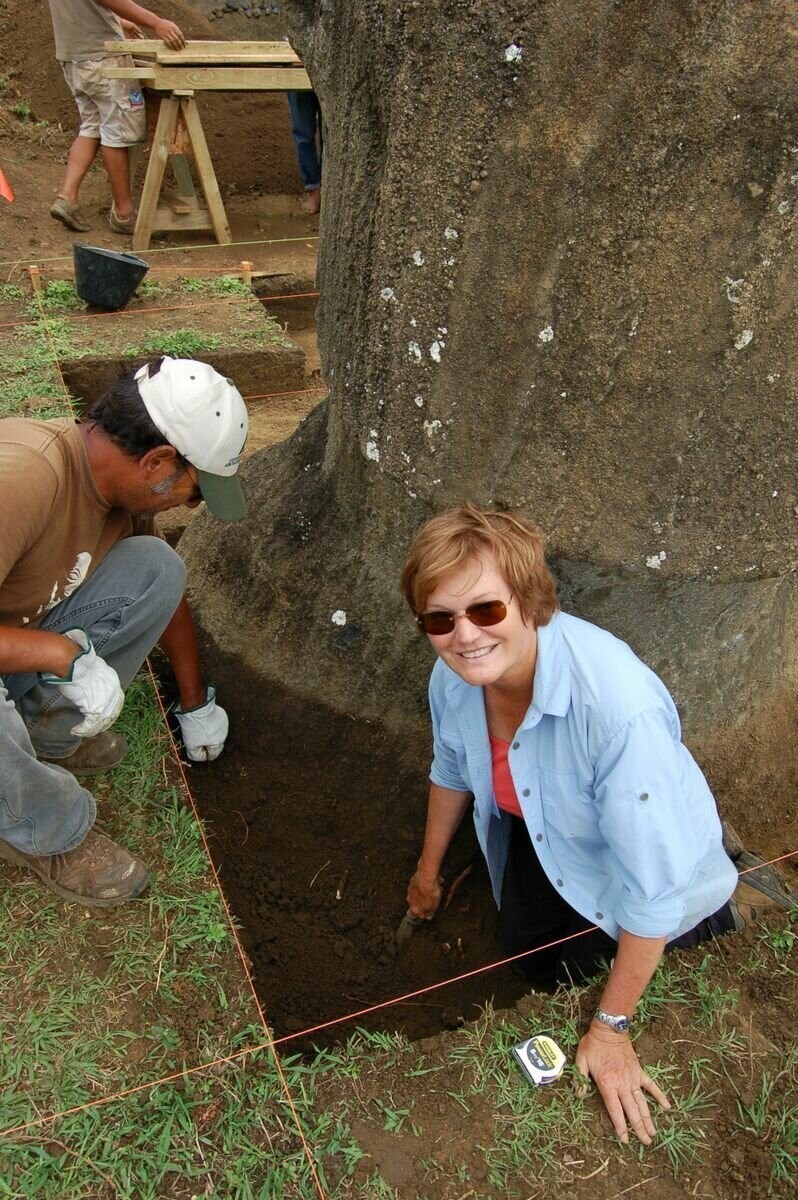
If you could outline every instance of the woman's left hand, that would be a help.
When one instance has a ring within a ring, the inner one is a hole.
[[[646,1091],[665,1109],[672,1107],[665,1094],[642,1068],[628,1035],[616,1033],[603,1025],[594,1021],[580,1042],[574,1063],[582,1075],[592,1077],[602,1097],[616,1132],[623,1143],[629,1143],[628,1123],[642,1144],[650,1145],[656,1132],[645,1095]]]

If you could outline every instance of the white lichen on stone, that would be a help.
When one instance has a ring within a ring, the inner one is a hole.
[[[379,448],[377,443],[378,433],[373,429],[369,431],[369,439],[366,444],[365,450],[366,458],[375,462],[379,462],[380,458]]]
[[[523,53],[522,47],[513,42],[504,50],[504,60],[508,63],[516,63],[521,61]]]
[[[734,345],[736,350],[741,350],[747,347],[753,339],[754,333],[752,329],[743,329],[735,340]]]
[[[554,337],[554,330],[551,324],[546,326],[539,332],[538,337],[541,342],[546,343],[551,342]]]
[[[436,340],[431,344],[429,352],[430,356],[436,363],[440,363],[441,359],[441,351],[445,346],[445,342]]]
[[[331,618],[332,623],[338,626],[345,626],[347,618],[345,610],[337,610],[332,613]]]
[[[777,210],[780,215],[786,215],[790,210],[791,206],[789,200],[784,200],[777,205]]]
[[[419,267],[425,264],[425,258],[421,250],[416,249],[412,255],[412,260],[415,266]]]
[[[414,399],[414,403],[418,408],[422,408],[424,404],[424,398],[420,395],[416,395]]]
[[[726,276],[724,282],[726,295],[729,302],[736,305],[742,302],[742,293],[745,287],[745,281],[742,277],[736,279]]]
[[[415,341],[411,341],[408,346],[408,354],[410,359],[419,362],[422,360],[422,351],[420,345]]]
[[[444,232],[444,236],[446,240],[455,240],[459,239],[459,232],[451,226],[447,226]]]
[[[424,431],[429,438],[433,437],[437,431],[442,428],[442,424],[440,420],[436,419],[431,420],[425,420],[423,424]]]
[[[390,287],[383,287],[380,292],[380,299],[384,302],[396,302],[396,299],[394,289]]]
[[[667,556],[665,551],[661,551],[646,558],[646,566],[655,571],[661,569],[661,565],[665,561]]]

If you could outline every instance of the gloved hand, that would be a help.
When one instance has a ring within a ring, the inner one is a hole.
[[[184,712],[178,704],[175,710],[180,726],[185,748],[189,759],[194,762],[211,761],[215,760],[223,750],[229,727],[229,721],[225,710],[216,704],[216,692],[214,686],[208,686],[206,702],[200,706]]]
[[[63,635],[80,647],[81,651],[72,663],[69,675],[63,678],[44,672],[41,677],[44,682],[58,686],[61,691],[83,714],[84,720],[70,730],[74,734],[83,737],[93,736],[110,727],[120,714],[124,703],[124,694],[117,672],[98,656],[86,632],[79,628],[64,631]]]

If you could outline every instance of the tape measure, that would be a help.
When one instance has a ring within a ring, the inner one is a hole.
[[[514,1046],[513,1053],[525,1075],[537,1086],[543,1086],[554,1082],[561,1075],[567,1060],[564,1053],[550,1036],[543,1034],[538,1034]]]

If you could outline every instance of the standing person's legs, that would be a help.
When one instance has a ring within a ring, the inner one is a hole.
[[[70,148],[62,184],[50,209],[50,214],[71,229],[82,232],[92,229],[91,224],[79,209],[79,193],[81,185],[95,158],[100,145],[100,116],[96,103],[82,89],[76,63],[65,62],[62,66],[65,79],[76,103],[80,119],[79,131]]]
[[[87,632],[98,655],[117,671],[122,687],[126,688],[165,629],[184,594],[186,574],[182,559],[162,540],[153,536],[128,537],[113,547],[90,578],[48,613],[38,628],[59,632],[78,626]],[[3,680],[27,727],[38,755],[51,760],[67,759],[80,745],[81,739],[70,732],[82,717],[55,684],[43,684],[38,675],[8,675]]]
[[[307,197],[303,207],[308,213],[317,213],[320,207],[322,169],[321,162],[322,143],[320,106],[316,95],[313,91],[287,92],[292,124],[292,129],[300,172]],[[319,139],[319,148],[317,149],[317,132]]]

